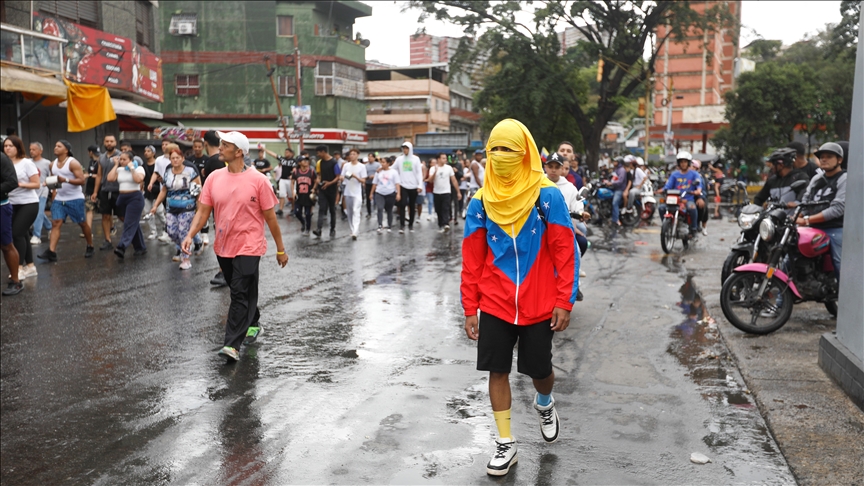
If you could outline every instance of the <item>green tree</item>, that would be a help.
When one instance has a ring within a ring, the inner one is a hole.
[[[432,1],[412,0],[408,5],[421,11],[421,25],[429,16],[463,27],[467,36],[480,35],[476,43],[460,42],[460,51],[451,61],[451,69],[458,72],[469,62],[487,54],[494,74],[483,80],[483,91],[490,90],[490,95],[478,94],[478,105],[491,120],[497,121],[503,113],[511,113],[525,123],[541,141],[547,137],[535,127],[543,127],[545,117],[568,117],[581,134],[590,167],[596,169],[602,131],[608,122],[614,118],[620,107],[644,90],[644,83],[652,76],[660,47],[672,36],[701,44],[704,32],[738,28],[734,18],[720,1],[701,13],[691,9],[688,1],[572,1],[556,0],[525,2],[510,0],[497,2],[458,0]],[[586,39],[564,56],[556,54],[560,51],[555,28],[568,25],[576,28]],[[604,60],[604,68],[594,91],[586,78],[586,72],[598,59]],[[521,11],[533,6],[533,19],[526,24],[517,20]],[[552,98],[552,102],[545,106],[525,106]],[[662,36],[653,35],[662,27],[668,27]],[[650,50],[645,60],[646,46],[650,42]],[[510,105],[523,107],[523,111],[518,111]]]
[[[742,55],[747,58],[757,62],[765,62],[775,59],[781,51],[782,41],[776,40],[757,39],[746,46],[743,50]]]

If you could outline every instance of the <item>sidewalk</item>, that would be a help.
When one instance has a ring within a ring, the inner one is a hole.
[[[796,305],[790,320],[783,328],[767,336],[748,335],[733,327],[724,317],[719,303],[721,266],[731,246],[738,237],[739,229],[736,223],[724,220],[709,222],[709,237],[703,237],[691,251],[682,255],[682,264],[693,277],[693,283],[701,294],[711,316],[715,318],[722,337],[733,356],[746,383],[799,484],[864,484],[864,415],[818,365],[818,345],[821,334],[835,330],[836,322],[821,304],[811,303]]]

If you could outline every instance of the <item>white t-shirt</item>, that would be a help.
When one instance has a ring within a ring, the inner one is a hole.
[[[386,170],[381,170],[376,173],[372,183],[376,185],[375,192],[384,196],[392,194],[396,192],[396,185],[401,183],[399,173],[395,170],[391,168]]]
[[[20,205],[34,203],[39,203],[39,192],[35,189],[30,189],[19,187],[9,193],[8,198],[11,205]],[[14,164],[17,176],[18,183],[30,183],[30,178],[34,175],[38,175],[39,171],[34,163],[29,158],[25,158]]]
[[[166,155],[162,155],[157,157],[155,162],[155,166],[154,173],[160,176],[164,176],[163,175],[170,164],[170,160]]]
[[[40,188],[37,192],[40,198],[49,196],[49,190],[44,186],[45,180],[50,174],[51,161],[44,158],[40,158],[39,161],[33,161],[34,165],[36,166],[39,171],[40,175]]]
[[[641,168],[637,167],[634,172],[633,188],[634,187],[639,186],[644,180],[646,176],[646,174]]]
[[[463,176],[462,178],[459,185],[460,190],[468,190],[469,188],[470,169],[468,168],[464,168],[463,166],[462,171]]]
[[[119,191],[124,192],[140,190],[140,184],[134,181],[132,170],[126,170],[125,167],[118,167],[117,172],[117,181],[119,184]],[[145,169],[139,166],[133,171],[143,176],[145,174]]]
[[[449,178],[456,176],[451,166],[445,164],[442,166],[435,165],[430,170],[434,177],[433,182],[433,194],[447,194],[451,193],[451,179]]]
[[[344,185],[343,196],[362,198],[362,183],[357,177],[363,178],[367,177],[366,166],[359,162],[355,164],[345,163],[342,167],[342,175],[344,178]]]

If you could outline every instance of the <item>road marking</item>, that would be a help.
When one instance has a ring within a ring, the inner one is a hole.
[[[654,234],[658,234],[660,233],[660,229],[636,229],[632,230],[632,233],[638,233],[636,234],[643,233]]]

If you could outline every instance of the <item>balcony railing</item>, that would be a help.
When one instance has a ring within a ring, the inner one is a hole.
[[[41,33],[32,31],[7,24],[0,24],[0,61],[32,69],[50,72],[63,75],[64,69],[64,46],[68,40]]]

